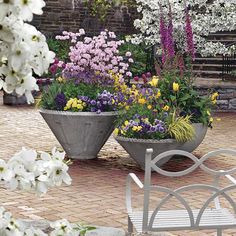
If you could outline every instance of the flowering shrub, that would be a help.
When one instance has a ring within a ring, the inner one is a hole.
[[[44,0],[34,0],[30,1],[0,1],[0,76],[0,88],[3,88],[7,93],[11,93],[14,91],[19,95],[25,94],[27,99],[28,103],[32,103],[34,100],[31,91],[39,89],[33,76],[33,72],[39,76],[46,72],[51,62],[53,62],[54,54],[53,52],[49,51],[45,36],[41,33],[33,26],[24,21],[32,21],[33,14],[39,15],[43,13],[42,9],[45,5]]]
[[[190,19],[192,20],[192,24],[196,51],[200,53],[204,56],[209,55],[222,54],[229,53],[231,49],[230,48],[226,48],[224,44],[218,42],[216,43],[206,39],[209,34],[220,31],[231,31],[236,29],[235,19],[236,17],[236,5],[235,1],[227,1],[223,0],[213,1],[202,0],[192,1],[185,1],[165,0],[161,1],[151,0],[137,0],[138,6],[138,13],[139,11],[143,18],[135,20],[134,26],[142,32],[131,40],[133,43],[139,43],[144,41],[148,44],[154,45],[155,44],[160,44],[162,39],[159,33],[159,26],[161,23],[163,15],[168,16],[169,9],[169,5],[171,5],[172,11],[173,33],[177,48],[184,52],[187,47],[186,33],[190,33],[186,27],[189,23]],[[185,16],[187,12],[189,15]],[[165,19],[167,21],[166,16]]]
[[[70,185],[71,183],[71,179],[68,173],[67,174],[69,161],[65,161],[65,153],[57,151],[54,147],[51,154],[44,152],[37,152],[32,149],[27,149],[23,148],[20,152],[16,154],[6,162],[0,158],[0,180],[4,183],[6,187],[12,190],[18,189],[19,190],[34,191],[40,195],[46,193],[50,187],[59,186],[63,183]],[[0,207],[0,235],[24,235],[28,236],[32,235],[47,236],[44,232],[33,227],[28,228],[22,221],[14,219],[11,213],[7,211],[2,207]],[[94,227],[84,226],[77,224],[71,224],[65,219],[50,223],[51,231],[50,236],[55,236],[59,235],[68,236],[78,236],[78,234],[82,236],[88,230],[94,229]]]
[[[66,63],[65,68],[63,71],[63,76],[66,78],[81,78],[81,72],[89,73],[89,79],[86,74],[86,80],[82,82],[90,83],[88,82],[95,83],[110,84],[110,72],[117,73],[122,74],[120,75],[131,77],[132,75],[130,71],[128,71],[129,66],[128,59],[131,63],[131,53],[126,51],[125,58],[119,55],[119,47],[125,42],[121,40],[116,40],[116,36],[114,32],[102,31],[98,36],[90,37],[86,37],[82,40],[77,39],[85,34],[84,29],[80,29],[79,33],[75,33],[69,32],[64,31],[62,36],[56,36],[56,39],[61,40],[71,40],[72,46],[70,48],[69,56],[70,62]]]

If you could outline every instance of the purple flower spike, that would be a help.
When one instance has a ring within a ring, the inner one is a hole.
[[[166,35],[166,43],[168,56],[170,59],[174,57],[175,56],[174,41],[173,34],[173,30],[172,13],[170,3],[169,4],[169,20],[168,27]]]
[[[191,22],[191,18],[189,13],[189,9],[187,7],[186,10],[186,24],[185,28],[187,41],[187,51],[190,55],[191,56],[193,61],[195,60],[195,51],[193,39],[193,34]]]

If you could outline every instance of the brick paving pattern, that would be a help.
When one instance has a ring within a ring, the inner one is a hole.
[[[65,186],[51,190],[44,196],[39,198],[32,193],[16,191],[12,192],[2,188],[0,194],[0,203],[14,214],[15,217],[37,220],[43,219],[54,220],[65,218],[72,222],[83,222],[89,224],[124,228],[127,231],[127,218],[125,206],[125,181],[126,177],[129,172],[135,172],[143,181],[143,173],[133,161],[128,156],[124,150],[111,137],[101,151],[97,160],[83,161],[74,161],[70,168],[70,175],[72,176],[73,182],[71,186]],[[48,151],[54,146],[60,146],[36,109],[32,107],[23,106],[19,107],[13,107],[3,106],[1,101],[0,106],[0,141],[2,145],[0,150],[1,158],[6,159],[21,149],[22,146],[34,148],[40,150]],[[203,142],[195,152],[197,156],[205,154],[206,152],[220,148],[236,148],[235,135],[236,137],[236,113],[226,114],[221,113],[216,115],[222,121],[216,121],[212,130],[209,129],[206,137]],[[208,182],[210,178],[199,170],[190,175],[169,181],[170,180],[154,173],[154,182],[167,186],[180,187],[182,183],[187,184],[193,181]],[[192,164],[188,161],[184,160],[180,158],[176,158],[164,166],[170,170],[182,169]],[[236,159],[229,162],[227,158],[223,157],[207,163],[217,169],[236,165]],[[188,231],[176,232],[167,235],[192,236],[196,236],[215,235],[215,231],[210,230],[198,232]],[[196,207],[200,205],[199,198],[203,201],[208,193],[198,194],[193,192],[188,194],[189,200],[192,206]],[[141,207],[142,201],[142,193],[134,187],[134,206]],[[236,235],[236,229],[234,230],[225,230],[225,235],[229,236]],[[173,200],[168,205],[168,207],[175,206],[178,204]],[[160,199],[161,195],[152,197],[154,201]],[[224,182],[222,184],[226,185],[228,183]],[[236,197],[236,193],[232,194]]]

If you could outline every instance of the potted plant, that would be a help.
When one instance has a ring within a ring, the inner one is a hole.
[[[57,36],[57,39],[64,40],[71,39],[72,46],[70,48],[68,63],[55,62],[58,67],[63,67],[60,77],[45,90],[42,94],[41,100],[39,104],[41,108],[40,112],[54,134],[70,158],[77,159],[91,159],[96,158],[98,153],[111,134],[114,128],[114,121],[118,110],[122,103],[122,96],[119,95],[119,91],[115,87],[116,83],[123,82],[125,76],[132,76],[128,69],[129,65],[127,61],[131,61],[131,55],[128,51],[125,57],[120,56],[118,48],[124,41],[116,40],[116,36],[113,32],[103,31],[97,36],[91,37],[84,37],[85,31],[81,30],[77,33],[63,32],[63,36]],[[84,36],[81,40],[77,38]]]
[[[154,157],[160,153],[167,150],[180,149],[191,152],[201,143],[206,133],[208,125],[210,127],[213,120],[211,116],[211,108],[216,102],[217,92],[210,96],[202,97],[195,91],[191,75],[186,72],[182,74],[181,70],[176,70],[180,66],[176,63],[176,67],[168,68],[168,70],[163,70],[159,76],[152,76],[148,73],[140,78],[135,78],[136,81],[141,81],[132,85],[132,87],[126,90],[126,96],[129,97],[129,107],[126,113],[118,117],[115,132],[115,138],[125,149],[136,162],[143,168],[145,163],[144,156],[146,148],[152,148],[154,151]],[[177,55],[175,59],[176,62],[181,60],[181,56]],[[160,165],[164,163],[157,163]]]

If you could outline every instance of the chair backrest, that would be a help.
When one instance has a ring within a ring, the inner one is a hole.
[[[236,173],[236,167],[232,168],[228,170],[215,170],[208,167],[203,163],[210,158],[217,157],[222,154],[228,154],[236,156],[236,150],[226,149],[222,149],[215,151],[210,152],[203,156],[199,159],[192,154],[185,151],[179,150],[173,150],[162,153],[152,159],[153,150],[147,148],[145,158],[145,169],[144,192],[144,198],[143,221],[143,232],[154,229],[153,224],[155,218],[158,212],[167,201],[173,196],[183,205],[187,212],[189,216],[190,226],[199,226],[202,216],[204,212],[211,202],[214,201],[216,209],[220,207],[218,196],[223,196],[229,203],[233,208],[236,215],[236,205],[232,198],[226,193],[232,189],[236,188],[236,185],[232,185],[222,189],[219,188],[219,177]],[[174,190],[164,187],[151,185],[151,174],[153,170],[162,175],[172,177],[179,177],[184,176],[193,172],[196,168],[200,168],[214,178],[214,181],[212,185],[202,184],[195,184],[184,186]],[[194,220],[193,212],[191,208],[184,198],[180,195],[181,192],[193,190],[194,189],[198,189],[209,190],[214,193],[207,199],[205,203],[200,210],[196,218]],[[188,158],[193,161],[193,165],[184,170],[176,172],[166,171],[156,165],[156,163],[164,159],[174,155],[180,155]],[[156,190],[167,194],[159,203],[156,208],[151,215],[150,220],[148,219],[149,205],[150,190]]]

